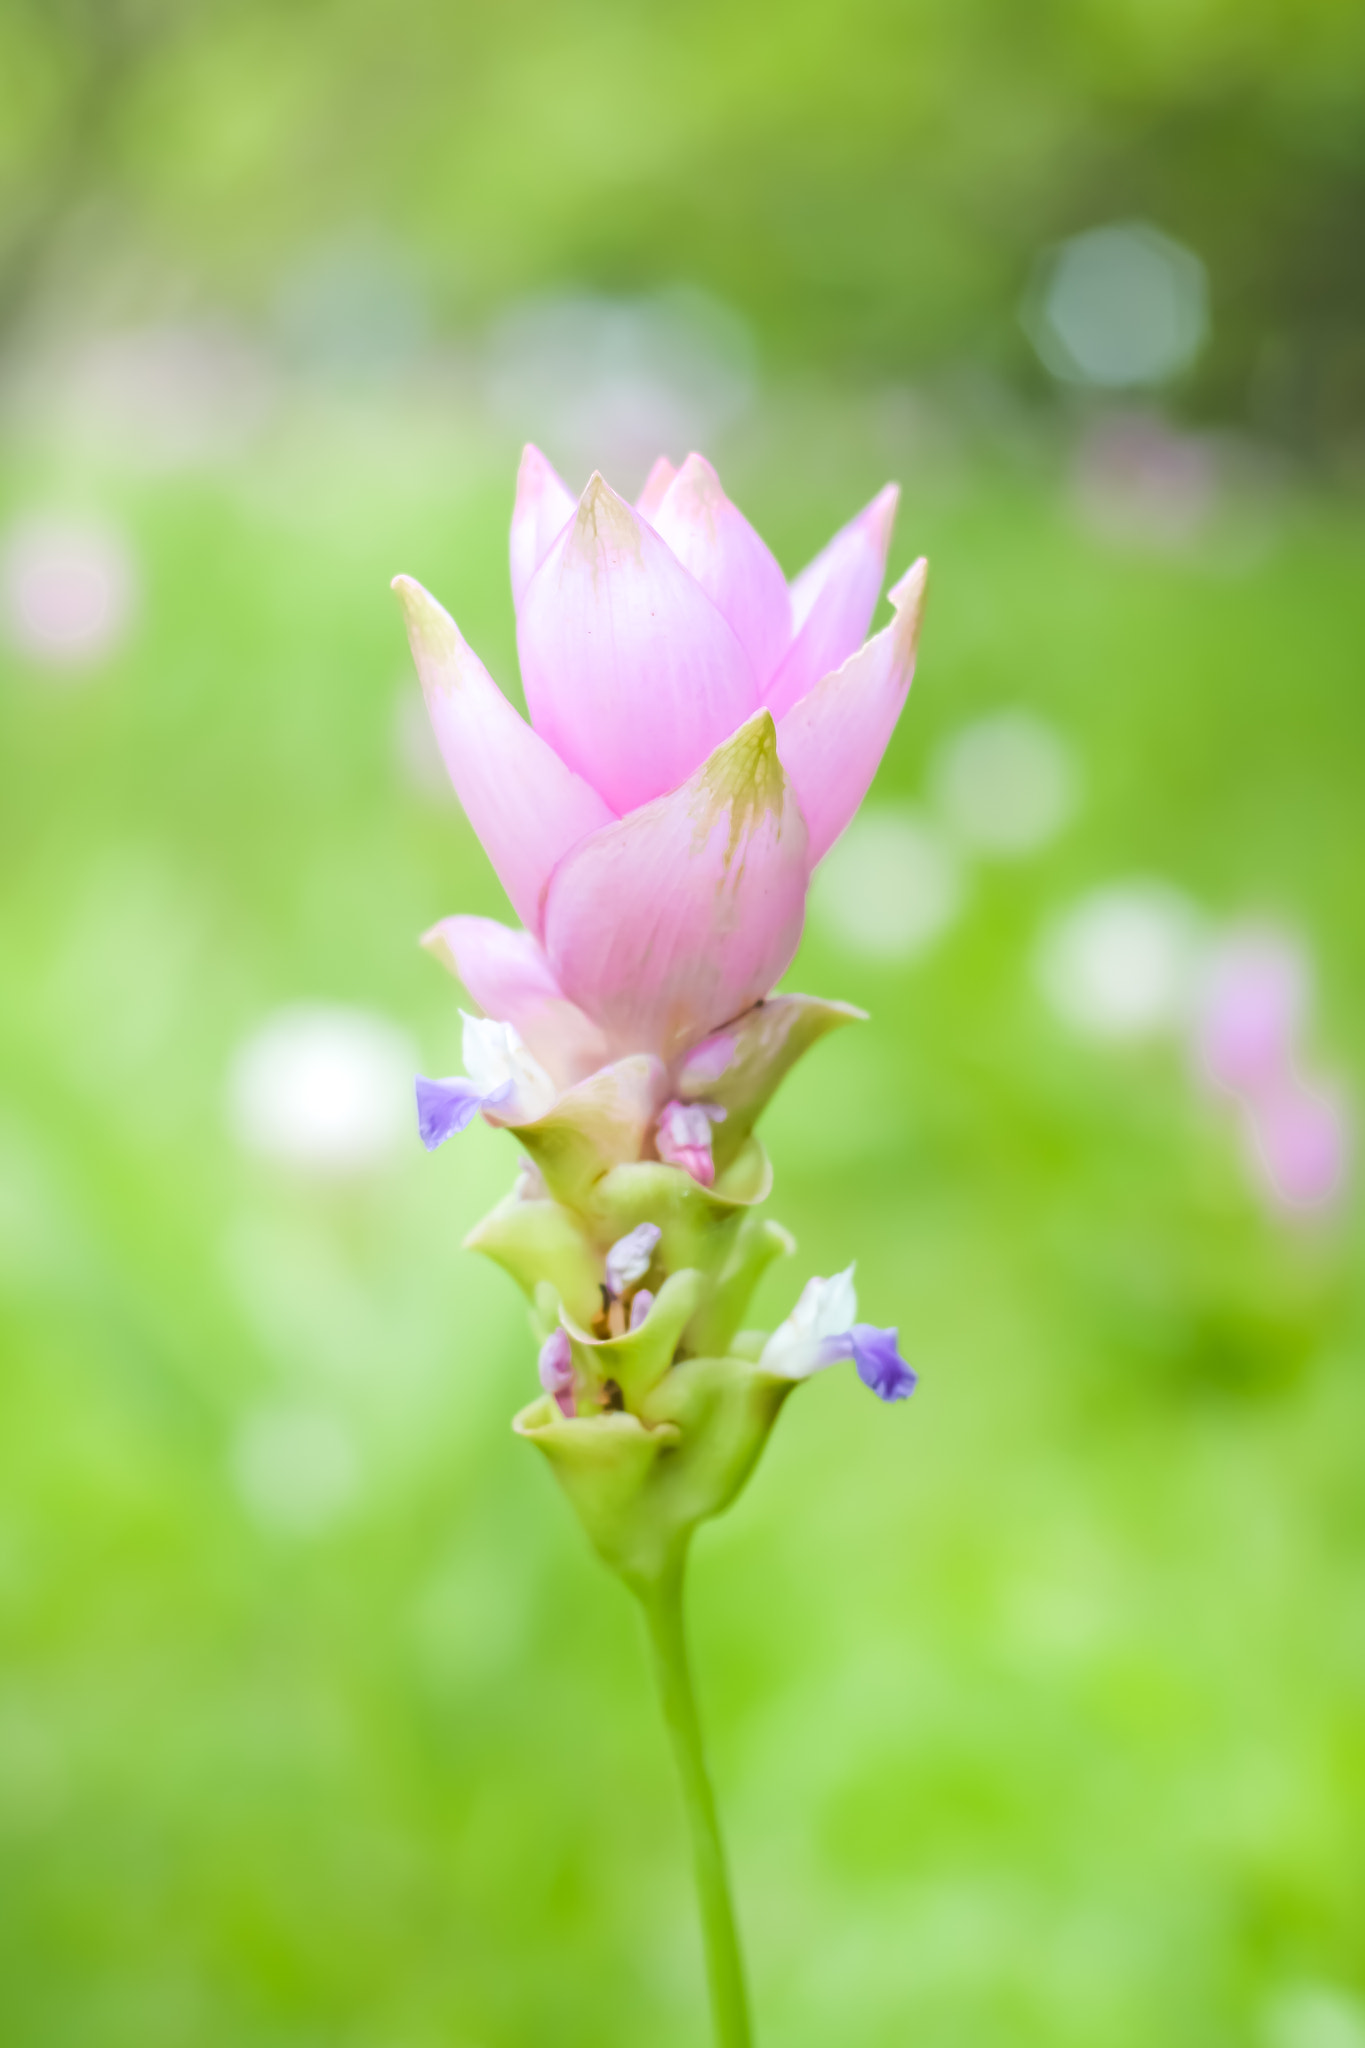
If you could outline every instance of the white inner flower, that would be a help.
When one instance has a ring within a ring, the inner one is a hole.
[[[853,1264],[830,1278],[814,1277],[807,1282],[790,1316],[775,1330],[765,1346],[760,1361],[764,1368],[785,1378],[802,1379],[843,1354],[831,1342],[847,1336],[858,1316]]]
[[[558,1096],[549,1074],[529,1052],[514,1025],[463,1013],[463,1058],[466,1074],[486,1099],[501,1095],[495,1106],[509,1117],[521,1122],[532,1121],[550,1112]]]

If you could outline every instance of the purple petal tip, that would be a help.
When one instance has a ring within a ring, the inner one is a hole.
[[[481,1105],[483,1099],[473,1082],[461,1077],[434,1080],[420,1074],[416,1078],[416,1095],[419,1134],[426,1149],[433,1152],[450,1137],[466,1128]]]
[[[914,1390],[919,1376],[898,1353],[898,1330],[894,1327],[883,1329],[861,1323],[854,1325],[851,1335],[854,1360],[859,1378],[882,1401],[889,1403],[906,1399]]]

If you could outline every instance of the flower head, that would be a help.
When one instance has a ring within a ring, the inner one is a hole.
[[[540,1393],[514,1423],[549,1459],[600,1554],[639,1589],[674,1569],[697,1524],[735,1499],[795,1383],[845,1358],[882,1401],[902,1400],[916,1384],[894,1331],[859,1322],[852,1270],[808,1283],[790,1317],[769,1339],[740,1327],[762,1272],[794,1242],[761,1208],[773,1173],[754,1126],[786,1071],[821,1037],[863,1015],[848,1005],[773,989],[799,942],[811,873],[859,807],[911,682],[925,574],[922,561],[891,592],[894,622],[861,646],[880,589],[896,494],[885,490],[791,584],[701,457],[657,465],[634,508],[595,475],[576,502],[538,451],[527,449],[519,481],[510,552],[528,723],[512,709],[437,603],[406,577],[396,580],[433,724],[458,793],[524,927],[459,914],[442,920],[422,941],[458,978],[484,1016],[464,1017],[464,1076],[417,1082],[421,1136],[432,1147],[476,1117],[514,1129],[529,1166],[465,1242],[500,1263],[525,1291],[540,1344]]]
[[[656,473],[644,501],[632,508],[596,474],[577,502],[537,450],[527,449],[520,474],[511,548],[520,658],[530,723],[520,719],[439,605],[408,577],[396,582],[437,737],[460,798],[525,926],[519,934],[482,918],[449,918],[429,939],[492,1019],[512,1024],[561,1088],[619,1055],[649,1051],[670,1060],[766,995],[791,959],[801,933],[809,874],[857,809],[887,742],[912,678],[925,566],[918,562],[892,593],[895,621],[862,645],[880,589],[897,497],[889,486],[791,584],[700,455]]]

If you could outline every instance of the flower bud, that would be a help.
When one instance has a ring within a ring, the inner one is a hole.
[[[611,1294],[618,1297],[624,1294],[628,1288],[645,1276],[663,1232],[653,1222],[643,1222],[614,1243],[607,1254],[605,1263],[606,1283]]]
[[[563,1415],[570,1418],[575,1414],[571,1344],[567,1331],[559,1327],[547,1338],[540,1351],[538,1365],[540,1382],[546,1393],[552,1396]]]
[[[656,1146],[660,1159],[685,1170],[702,1186],[709,1187],[715,1182],[715,1167],[712,1151],[712,1125],[725,1121],[726,1111],[717,1105],[706,1103],[687,1104],[675,1099],[668,1102],[659,1117],[656,1128]]]

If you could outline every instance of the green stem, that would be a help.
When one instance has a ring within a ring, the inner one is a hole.
[[[715,1800],[707,1765],[691,1678],[683,1622],[683,1558],[679,1558],[657,1581],[638,1590],[648,1625],[658,1690],[673,1749],[688,1817],[717,2048],[751,2048],[752,2041],[743,1968]]]

